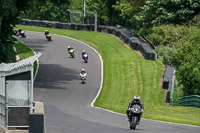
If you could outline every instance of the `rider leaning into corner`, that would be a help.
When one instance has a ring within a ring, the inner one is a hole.
[[[86,69],[82,69],[80,73],[80,78],[84,77],[84,79],[87,75],[86,71],[84,70]]]
[[[45,36],[47,36],[50,32],[47,30],[45,30]]]
[[[70,46],[68,46],[68,53],[72,48],[72,50],[74,49]]]
[[[83,59],[83,55],[88,53],[84,50],[82,52],[82,57]]]
[[[144,107],[142,101],[141,101],[139,96],[135,95],[137,96],[134,96],[134,99],[129,102],[128,109],[126,111],[128,119],[129,121],[130,119],[130,115],[129,114],[130,110],[133,106],[134,105],[138,104],[141,108],[142,110],[141,111],[143,112],[144,111]],[[138,124],[139,124],[142,114],[143,113],[141,113],[139,117]]]

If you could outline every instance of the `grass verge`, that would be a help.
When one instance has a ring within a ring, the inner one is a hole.
[[[21,60],[29,57],[35,55],[33,50],[25,44],[20,41],[16,40],[14,41],[14,45],[16,49],[18,55],[20,59]],[[35,75],[37,67],[37,63],[35,60],[34,65],[34,75]]]
[[[104,76],[103,83],[103,87],[100,95],[94,105],[97,106],[118,112],[124,113],[127,108],[129,102],[136,94],[140,95],[145,107],[143,118],[179,123],[186,124],[196,125],[200,126],[200,109],[198,108],[185,107],[169,106],[164,102],[164,91],[161,87],[161,79],[163,74],[164,68],[163,64],[159,60],[153,61],[146,60],[135,51],[129,48],[121,41],[117,38],[109,34],[101,33],[97,32],[79,31],[66,30],[49,28],[26,26],[20,26],[19,27],[25,30],[43,32],[47,29],[54,34],[58,34],[71,37],[79,40],[84,42],[93,47],[101,54],[103,60],[104,70],[103,72]]]

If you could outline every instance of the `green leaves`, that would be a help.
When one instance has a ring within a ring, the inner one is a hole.
[[[172,56],[170,63],[175,67],[176,71],[177,78],[179,82],[183,85],[183,91],[184,95],[189,95],[200,94],[200,47],[199,43],[196,42],[196,43],[191,42],[177,50],[179,51],[172,53],[171,58]],[[199,41],[200,43],[200,38]]]
[[[189,0],[191,1],[185,0],[162,0],[156,1],[158,0],[148,0],[142,8],[141,6],[142,11],[138,13],[135,17],[137,21],[141,22],[142,25],[140,26],[147,27],[156,25],[167,24],[176,24],[189,23],[189,22],[194,16],[200,12],[200,1],[198,0]]]

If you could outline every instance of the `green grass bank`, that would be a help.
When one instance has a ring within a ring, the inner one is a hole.
[[[14,42],[14,47],[16,48],[17,54],[18,55],[20,60],[27,58],[31,56],[35,55],[33,50],[25,44],[23,42],[16,40]],[[35,60],[34,65],[34,75],[35,75],[37,67],[37,63]]]
[[[83,31],[77,31],[57,29],[40,27],[24,26],[16,26],[24,30],[43,32],[47,29],[54,34],[58,34],[66,36],[71,37],[84,42],[96,49],[101,55],[103,60],[104,73],[103,82],[103,87],[100,95],[95,103],[95,107],[96,106],[115,111],[124,114],[129,102],[135,94],[140,95],[142,100],[144,104],[145,112],[144,110],[143,118],[179,123],[186,124],[196,125],[200,126],[200,108],[181,107],[173,106],[168,106],[165,102],[165,90],[161,89],[162,83],[162,76],[164,71],[164,67],[160,60],[155,61],[145,60],[138,52],[131,49],[116,37],[112,35],[104,33]],[[53,40],[53,34],[52,37]]]

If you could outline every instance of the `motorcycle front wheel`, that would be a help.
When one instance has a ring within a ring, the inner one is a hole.
[[[138,122],[138,117],[136,116],[132,116],[131,126],[132,128],[131,129],[135,130],[136,126]]]

